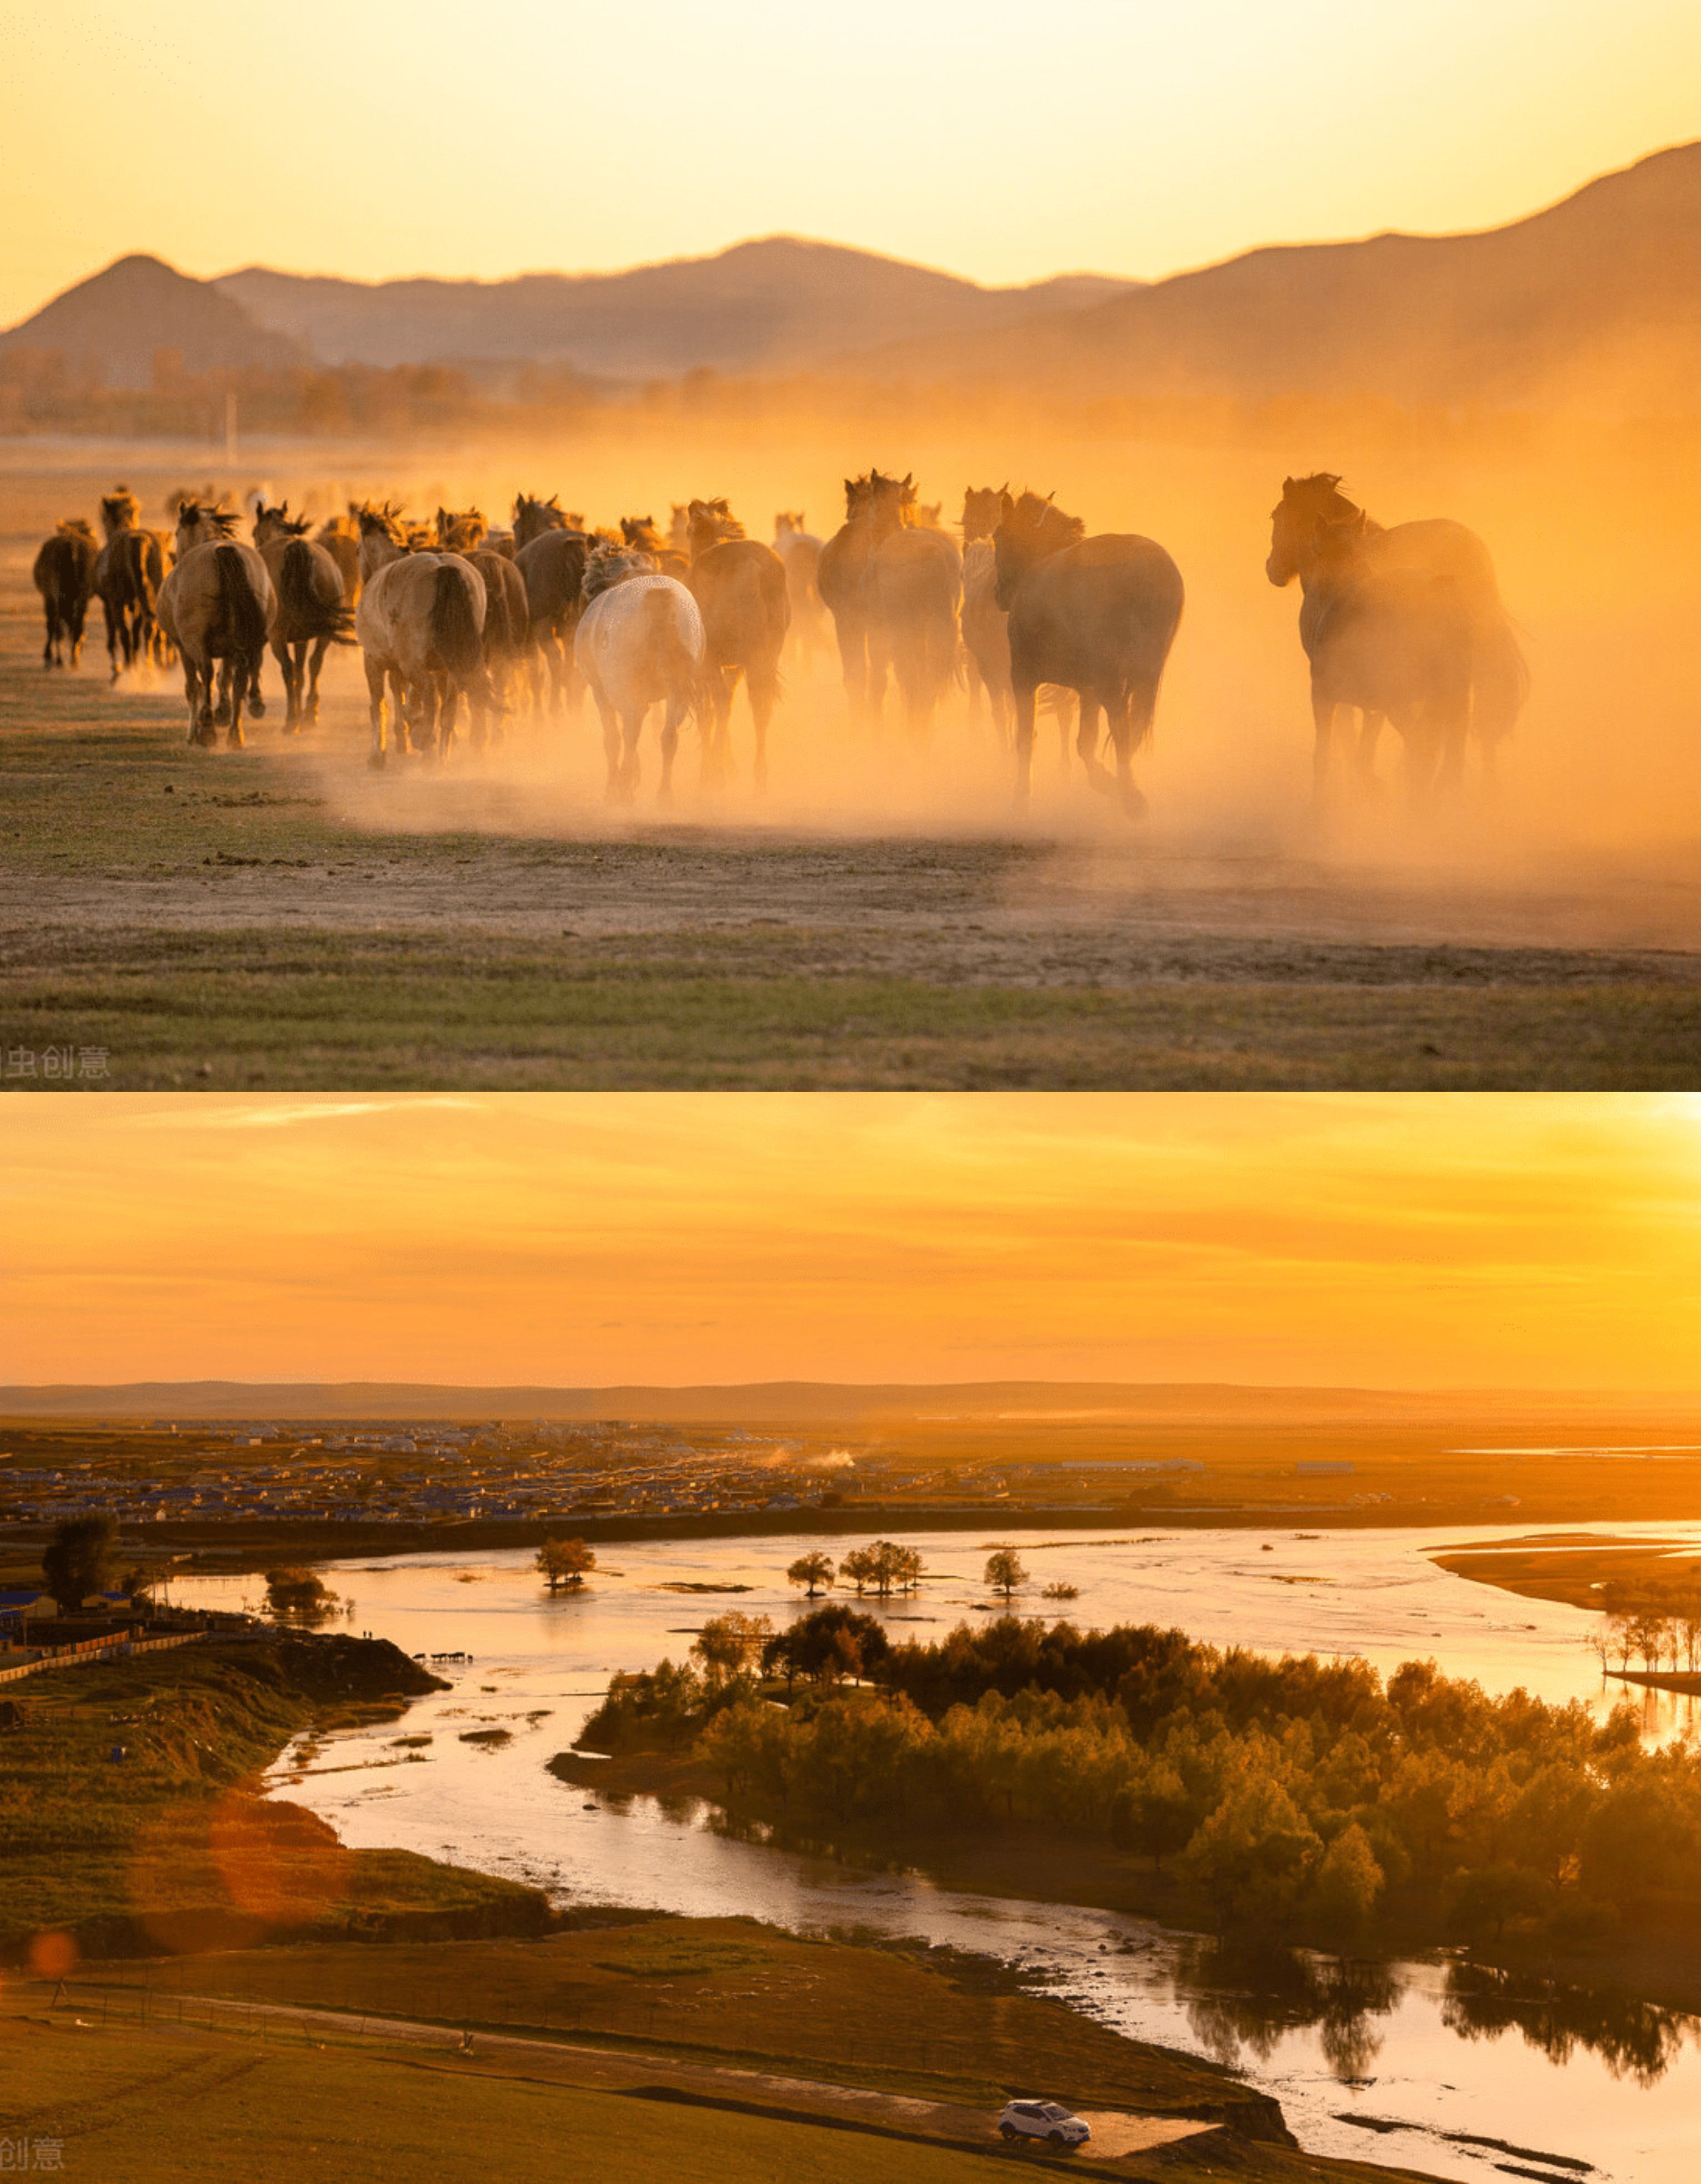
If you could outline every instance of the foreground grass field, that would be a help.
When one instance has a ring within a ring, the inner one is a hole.
[[[346,660],[322,729],[286,745],[272,710],[242,752],[190,750],[173,682],[110,688],[92,651],[77,676],[42,671],[25,532],[10,532],[0,554],[0,1020],[7,1089],[372,1087],[1649,1088],[1691,1084],[1701,1043],[1701,956],[1687,949],[1688,898],[1620,907],[1626,945],[1585,944],[1589,921],[1558,898],[1409,899],[1390,882],[1273,857],[1202,859],[1196,850],[1011,833],[672,822],[563,797],[549,771],[556,749],[591,748],[593,727],[516,723],[514,745],[539,772],[483,776],[466,753],[444,777],[404,766],[373,782],[360,762],[365,730]]]

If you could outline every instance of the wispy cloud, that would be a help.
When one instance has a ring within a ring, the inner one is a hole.
[[[382,1099],[293,1102],[257,1106],[231,1107],[208,1104],[129,1117],[133,1127],[207,1129],[282,1128],[308,1123],[343,1119],[425,1108],[477,1111],[485,1104],[478,1100],[443,1095],[418,1095]]]

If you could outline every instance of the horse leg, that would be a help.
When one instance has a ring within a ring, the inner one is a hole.
[[[260,677],[264,653],[263,649],[254,655],[248,675],[246,685],[247,701],[255,719],[265,717],[265,709],[261,687]],[[240,688],[237,693],[237,710],[239,714],[243,694]]]
[[[854,720],[862,718],[867,709],[867,650],[865,630],[860,620],[848,615],[843,617],[834,616],[835,632],[840,656],[842,678]]]
[[[226,671],[230,679],[230,720],[226,737],[227,748],[240,748],[243,744],[242,719],[244,699],[248,688],[258,677],[258,663],[237,656],[226,663]]]
[[[327,637],[318,639],[312,649],[309,670],[309,685],[307,699],[306,716],[310,723],[316,725],[320,716],[319,685],[322,666],[332,639]]]
[[[117,621],[112,604],[103,596],[103,614],[109,659],[110,681],[115,683],[120,672],[117,655]]]
[[[1098,755],[1101,699],[1097,692],[1085,688],[1078,692],[1079,716],[1075,745],[1092,786],[1107,794],[1113,784],[1113,777],[1101,762]],[[1111,719],[1114,736],[1117,724],[1113,708]],[[1120,766],[1120,748],[1118,744],[1118,762]]]
[[[1337,708],[1335,701],[1322,694],[1313,679],[1312,695],[1314,731],[1313,767],[1313,801],[1320,804],[1326,795],[1330,769],[1333,733]]]
[[[1154,715],[1157,694],[1155,688],[1145,690],[1137,686],[1128,693],[1122,705],[1113,714],[1112,732],[1116,751],[1118,789],[1124,812],[1130,817],[1142,816],[1147,810],[1147,800],[1133,779],[1132,763],[1134,753],[1143,745],[1150,733]]]
[[[1360,715],[1361,723],[1356,757],[1356,776],[1361,793],[1369,795],[1375,793],[1375,760],[1379,739],[1386,716],[1378,711],[1364,710]]]
[[[640,775],[639,749],[644,722],[649,710],[647,704],[628,709],[622,717],[622,751],[620,775],[622,800],[629,802],[634,800],[639,788]]]
[[[605,800],[611,802],[618,800],[622,788],[621,735],[619,719],[614,709],[599,688],[594,693],[595,705],[602,723],[606,768]]]
[[[764,788],[767,781],[767,732],[778,695],[778,661],[777,658],[759,664],[748,679],[747,685],[755,729],[756,749],[753,778],[757,789]]]
[[[362,656],[369,697],[369,720],[371,733],[369,764],[376,769],[386,764],[386,734],[385,706],[386,670],[369,655]]]
[[[661,737],[661,776],[658,801],[665,807],[672,803],[672,777],[680,727],[689,709],[688,701],[677,696],[667,699]],[[633,785],[636,788],[635,774]]]
[[[209,709],[204,706],[197,665],[186,649],[181,657],[184,675],[185,696],[188,711],[188,742],[198,746],[213,739],[203,722],[209,716]]]
[[[57,609],[52,601],[47,601],[44,608],[46,634],[42,659],[43,668],[51,669],[59,664],[55,655],[58,636],[59,617]]]
[[[1012,682],[1012,701],[1015,717],[1015,750],[1016,762],[1014,798],[1018,807],[1025,807],[1030,796],[1032,755],[1035,733],[1035,685],[1018,681]]]

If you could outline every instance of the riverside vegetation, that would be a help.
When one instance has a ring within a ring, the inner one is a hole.
[[[1350,1947],[1376,1934],[1407,1943],[1518,1941],[1559,1950],[1696,1923],[1701,1903],[1701,1756],[1683,1745],[1648,1752],[1628,1707],[1598,1724],[1583,1704],[1548,1705],[1518,1690],[1503,1699],[1415,1661],[1384,1680],[1366,1663],[1219,1651],[1154,1625],[1090,1630],[1004,1616],[934,1642],[892,1645],[878,1621],[837,1604],[802,1618],[778,1637],[710,1624],[685,1662],[618,1677],[578,1740],[582,1748],[618,1755],[687,1752],[733,1814],[810,1836],[891,1843],[1042,1830],[1048,1845],[1114,1858],[1127,1897],[1221,1927]]]

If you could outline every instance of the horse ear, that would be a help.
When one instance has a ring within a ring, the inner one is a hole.
[[[912,473],[906,473],[901,483],[906,489],[912,488],[914,482]]]
[[[1284,477],[1283,487],[1284,496],[1289,493],[1294,489],[1297,481],[1291,476]]]
[[[1007,487],[1001,493],[1000,499],[1001,516],[1007,521],[1013,516],[1015,510],[1015,504]]]

